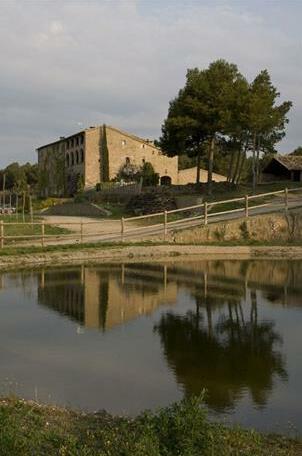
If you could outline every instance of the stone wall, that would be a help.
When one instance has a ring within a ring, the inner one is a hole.
[[[40,169],[45,169],[45,180],[43,192],[43,196],[63,196],[64,192],[70,195],[76,193],[77,181],[82,178],[86,191],[93,188],[102,180],[100,171],[102,164],[101,143],[103,127],[98,126],[86,129],[67,138],[63,138],[53,143],[38,149],[38,161]],[[160,177],[169,176],[173,185],[184,185],[196,182],[196,167],[178,171],[178,157],[169,157],[165,155],[151,142],[111,127],[107,125],[106,130],[109,167],[109,180],[115,179],[121,167],[125,164],[127,159],[133,164],[139,167],[145,162],[150,162]],[[226,177],[213,173],[213,180],[217,182],[225,181]],[[207,182],[207,171],[200,169],[201,182]],[[59,166],[56,156],[60,154]]]
[[[84,180],[85,184],[85,189],[95,188],[96,183],[100,182],[100,153],[101,127],[95,127],[86,130],[85,133],[85,176]]]
[[[51,144],[45,147],[38,149],[38,164],[40,172],[40,181],[39,183],[41,195],[45,197],[52,196],[63,196],[65,191],[65,143],[56,142],[58,143]]]
[[[302,211],[293,211],[286,215],[281,213],[277,213],[253,217],[246,219],[242,218],[237,220],[210,224],[206,226],[199,226],[194,228],[177,231],[168,235],[169,242],[195,244],[208,242],[227,241],[255,241],[272,242],[279,241],[283,242],[292,241],[298,241],[302,240]]]
[[[177,183],[178,179],[178,157],[168,157],[162,154],[162,152],[151,143],[145,142],[139,138],[120,131],[111,127],[106,127],[107,135],[107,142],[109,153],[109,178],[112,179],[117,175],[120,169],[126,162],[126,157],[128,157],[131,163],[139,167],[142,166],[144,161],[151,163],[156,173],[158,173],[160,177],[168,175],[172,180],[172,184]]]
[[[181,185],[185,185],[191,183],[196,183],[197,167],[191,167],[193,168],[184,169],[179,171],[178,174],[178,184]],[[200,169],[200,182],[204,183],[207,182],[208,177],[208,173],[205,169]],[[216,173],[213,173],[213,181],[218,182],[223,182],[227,180],[228,179],[224,176]]]

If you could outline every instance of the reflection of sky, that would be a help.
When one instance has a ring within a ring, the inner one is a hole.
[[[142,409],[167,404],[180,398],[182,387],[176,384],[172,370],[167,366],[158,335],[153,330],[161,315],[167,311],[182,315],[189,310],[195,311],[195,301],[189,296],[190,289],[179,289],[176,303],[169,307],[162,306],[150,316],[143,316],[116,327],[104,333],[85,328],[79,333],[77,323],[58,313],[37,305],[36,281],[32,279],[23,286],[21,282],[5,280],[6,288],[0,291],[0,381],[3,391],[7,392],[8,379],[16,382],[15,392],[29,398],[34,398],[36,394],[38,399],[92,410],[103,409],[117,413],[137,413]],[[291,422],[302,430],[301,406],[302,402],[300,391],[302,376],[301,341],[302,307],[284,307],[278,303],[269,303],[262,292],[258,290],[258,321],[274,321],[276,332],[282,336],[282,343],[274,348],[281,352],[285,359],[285,368],[289,377],[285,382],[273,377],[273,389],[264,408],[260,409],[255,407],[248,392],[244,390],[233,414],[224,416],[229,420],[235,420],[244,425],[250,425],[265,429],[281,430],[288,427],[287,423]],[[221,307],[214,311],[214,322],[226,311],[226,307]],[[246,318],[249,314],[249,307],[244,309]]]
[[[243,400],[236,404],[236,410],[232,417],[224,416],[228,423],[231,420],[246,426],[251,426],[262,429],[266,431],[286,431],[295,433],[297,429],[302,433],[302,403],[301,392],[302,370],[301,332],[302,318],[302,309],[292,308],[287,308],[268,303],[260,298],[258,301],[258,313],[262,321],[272,321],[276,324],[274,328],[282,337],[281,353],[285,355],[286,370],[288,374],[288,378],[285,383],[276,377],[273,378],[273,388],[265,408],[262,409],[256,408],[248,394],[243,397]]]
[[[23,298],[22,290],[5,290],[0,296],[1,319],[0,326],[0,345],[1,375],[2,379],[11,378],[17,380],[17,392],[30,398],[36,386],[40,400],[47,400],[49,395],[54,402],[67,403],[92,410],[104,408],[113,412],[137,412],[146,406],[151,407],[157,405],[159,396],[167,403],[180,397],[175,388],[172,375],[165,366],[158,338],[153,333],[155,314],[152,318],[144,317],[121,326],[103,334],[99,332],[85,330],[83,334],[77,334],[77,324],[58,314],[37,306],[35,302]]]

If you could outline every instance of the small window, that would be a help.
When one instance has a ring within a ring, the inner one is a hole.
[[[83,144],[84,144],[84,137],[82,134],[80,138],[80,143]]]
[[[121,142],[123,147],[124,146],[126,145],[126,140],[122,140]]]
[[[69,167],[70,163],[70,158],[68,153],[66,156],[66,166]]]
[[[128,157],[126,157],[126,161],[125,159],[127,165],[131,164],[130,163],[130,158]]]
[[[79,137],[76,137],[76,144],[78,147],[79,143]]]
[[[72,138],[70,142],[71,146],[69,146],[73,148],[74,144],[74,140]]]
[[[71,166],[75,165],[74,164],[74,154],[75,153],[71,152]]]
[[[142,161],[143,164],[145,164],[145,158],[143,158]]]
[[[79,152],[77,149],[76,154],[76,164],[79,164]]]
[[[81,163],[85,162],[84,161],[84,151],[85,150],[81,149],[80,154],[81,159]]]
[[[141,144],[141,148],[143,148],[144,149],[146,145],[145,144]]]

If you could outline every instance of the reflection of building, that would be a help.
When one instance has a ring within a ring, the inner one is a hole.
[[[177,284],[165,282],[165,270],[164,266],[157,266],[159,279],[145,281],[143,277],[138,275],[136,270],[129,267],[120,267],[72,268],[68,270],[51,269],[43,271],[41,275],[38,292],[39,303],[68,316],[88,328],[99,328],[108,329],[143,315],[151,314],[161,305],[168,303],[172,304],[176,301],[177,291]]]
[[[169,264],[168,266],[156,264],[148,265],[103,266],[82,268],[76,267],[60,269],[46,269],[40,276],[38,293],[39,303],[47,306],[90,328],[111,328],[142,315],[150,314],[161,305],[175,303],[178,289],[187,290],[196,300],[197,306],[206,308],[209,316],[210,311],[227,303],[230,305],[238,303],[247,296],[248,290],[261,290],[266,299],[272,302],[290,306],[300,305],[302,267],[299,262],[290,261],[262,261],[259,267],[259,261],[228,261],[201,261]],[[11,273],[10,280],[14,279]]]

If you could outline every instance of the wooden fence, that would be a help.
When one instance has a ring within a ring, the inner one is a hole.
[[[221,201],[208,202],[188,207],[139,216],[129,217],[114,221],[103,219],[94,221],[64,222],[60,224],[60,228],[70,228],[74,232],[67,232],[51,233],[52,227],[58,227],[58,223],[41,221],[19,222],[8,222],[0,221],[0,247],[16,245],[39,245],[43,246],[51,244],[62,243],[66,244],[75,242],[82,243],[87,240],[96,241],[123,241],[127,238],[131,238],[163,235],[165,240],[169,230],[174,230],[202,224],[206,225],[211,221],[221,221],[239,217],[248,217],[255,214],[255,209],[260,213],[265,213],[273,210],[278,211],[283,210],[287,212],[290,207],[289,197],[292,193],[302,191],[302,187],[289,189],[249,196],[245,196]],[[27,228],[28,233],[22,234],[10,234],[11,227],[15,226]],[[300,194],[301,202],[295,199],[293,207],[302,206],[302,194]],[[261,208],[265,209],[259,212]]]

